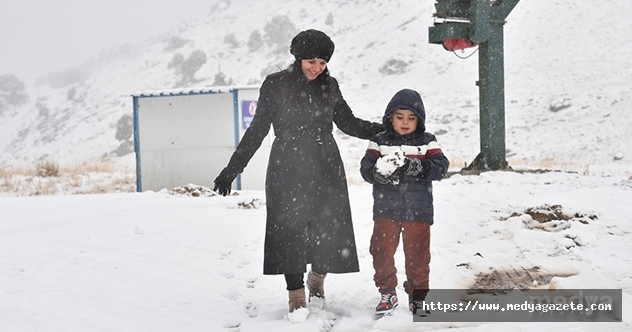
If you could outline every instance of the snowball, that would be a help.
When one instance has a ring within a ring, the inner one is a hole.
[[[290,313],[288,313],[288,319],[293,323],[301,323],[307,320],[307,318],[309,314],[309,310],[306,308],[299,308],[294,311]]]
[[[397,150],[391,154],[385,155],[379,158],[376,163],[376,170],[381,174],[388,176],[392,174],[395,170],[403,165],[405,160],[405,155],[403,151]]]

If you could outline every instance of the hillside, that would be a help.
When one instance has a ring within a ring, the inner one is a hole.
[[[0,166],[32,165],[36,160],[53,160],[63,164],[73,164],[104,158],[118,164],[133,166],[133,153],[119,157],[115,150],[124,151],[130,139],[116,139],[120,119],[132,114],[132,92],[219,85],[259,84],[267,74],[285,67],[293,60],[287,49],[291,37],[300,30],[314,28],[326,31],[336,43],[336,50],[329,65],[331,73],[340,81],[343,94],[358,116],[375,120],[380,118],[384,107],[394,92],[404,87],[416,89],[423,95],[428,114],[427,129],[434,132],[455,169],[472,160],[479,151],[478,124],[477,53],[464,60],[428,42],[428,27],[432,25],[433,1],[352,1],[322,0],[313,11],[297,0],[287,0],[281,8],[276,1],[253,1],[246,7],[218,2],[208,17],[184,24],[177,29],[156,36],[138,45],[125,45],[97,55],[76,67],[42,77],[39,86],[25,91],[29,100],[21,106],[5,106],[0,114]],[[601,1],[600,5],[566,0],[530,0],[519,3],[509,16],[505,29],[506,118],[508,159],[511,167],[550,168],[602,175],[629,174],[632,164],[631,87],[632,62],[627,55],[632,41],[632,23],[624,11],[632,6],[625,0]],[[366,146],[364,142],[353,138],[339,137],[344,160],[354,169]],[[207,60],[188,80],[176,71],[184,61],[194,61],[201,51]],[[248,41],[255,30],[262,37],[260,48]]]

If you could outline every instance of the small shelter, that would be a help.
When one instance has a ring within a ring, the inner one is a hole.
[[[134,141],[136,157],[137,187],[138,192],[149,190],[158,191],[164,188],[168,189],[189,184],[213,187],[213,180],[225,166],[255,114],[260,86],[220,87],[142,92],[132,94],[133,100]],[[243,173],[239,175],[233,185],[233,189],[242,190],[263,190],[265,185],[265,174],[273,135],[271,130]]]

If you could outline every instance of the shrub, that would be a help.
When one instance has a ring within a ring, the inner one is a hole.
[[[113,151],[113,154],[119,157],[124,156],[126,155],[134,152],[134,143],[128,140],[124,141],[122,141],[118,148]]]
[[[326,18],[325,23],[325,24],[329,26],[333,26],[334,23],[333,16],[332,12],[329,12]]]
[[[173,51],[182,47],[189,43],[191,41],[182,38],[178,36],[170,36],[165,42],[166,44],[164,49],[168,52]]]
[[[267,45],[271,47],[287,47],[289,43],[296,33],[297,29],[293,23],[288,16],[284,15],[279,15],[272,17],[270,21],[265,25],[263,29],[265,33],[264,39]]]
[[[133,119],[131,115],[125,114],[118,120],[115,138],[120,141],[125,141],[130,139],[133,133]]]
[[[51,161],[41,161],[37,163],[36,168],[36,175],[40,177],[58,177],[59,175],[59,164],[55,162]]]
[[[214,82],[213,85],[216,86],[225,86],[232,85],[233,83],[232,79],[226,79],[226,75],[224,73],[220,72],[218,72],[215,76]]]
[[[199,80],[195,78],[195,74],[207,61],[207,55],[201,50],[195,50],[185,59],[181,53],[176,53],[167,66],[168,69],[174,69],[176,75],[181,77],[175,87],[184,86],[188,86],[189,84],[198,82]]]
[[[247,45],[250,52],[251,51],[252,52],[257,50],[262,47],[264,43],[262,38],[261,35],[258,30],[254,30],[250,35]]]
[[[236,48],[240,45],[239,44],[234,33],[233,33],[226,35],[224,39],[224,43],[229,45],[232,48]]]
[[[42,98],[39,98],[36,103],[36,105],[35,105],[38,110],[38,116],[40,117],[47,118],[50,114],[50,110],[45,103],[46,100]]]
[[[1,105],[18,106],[22,105],[28,101],[28,95],[24,93],[25,87],[24,83],[15,76],[11,74],[4,75],[0,75],[0,115],[3,109],[7,109],[7,106],[2,107]]]
[[[0,75],[0,92],[7,93],[24,91],[25,87],[24,83],[15,76],[11,74],[4,75]]]
[[[401,74],[405,72],[409,64],[401,60],[391,59],[390,59],[383,65],[377,70],[384,75],[392,75]]]
[[[67,95],[67,100],[78,103],[83,101],[86,95],[86,91],[79,90],[75,87],[73,87],[68,90]]]

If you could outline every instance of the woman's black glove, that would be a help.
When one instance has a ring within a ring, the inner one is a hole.
[[[231,192],[232,183],[238,174],[228,168],[224,168],[217,177],[214,181],[215,186],[214,186],[213,190],[218,192],[220,195],[225,196]]]

